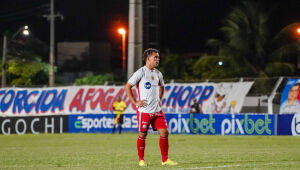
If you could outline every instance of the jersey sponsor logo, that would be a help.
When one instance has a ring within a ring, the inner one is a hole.
[[[150,89],[151,87],[151,83],[150,82],[146,82],[145,85],[145,86],[146,89]]]

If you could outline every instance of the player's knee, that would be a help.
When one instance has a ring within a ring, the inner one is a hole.
[[[146,138],[147,134],[148,133],[140,132],[139,131],[139,136],[144,139]]]
[[[163,130],[161,131],[160,132],[160,136],[166,138],[167,138],[169,134],[168,130]]]

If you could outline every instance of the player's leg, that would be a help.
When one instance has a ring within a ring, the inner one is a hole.
[[[112,132],[112,134],[114,134],[116,125],[114,124]]]
[[[159,131],[160,135],[159,144],[161,152],[162,160],[162,165],[177,165],[178,163],[173,161],[168,158],[169,145],[168,140],[169,133],[167,128],[168,128],[165,117],[162,113],[162,116],[159,116],[155,118],[155,125],[154,129],[157,129]]]
[[[123,122],[123,118],[124,116],[125,115],[121,114],[119,120],[119,134],[121,134]]]
[[[146,166],[146,164],[144,160],[144,153],[146,144],[146,140],[147,132],[149,127],[149,123],[148,123],[150,120],[149,114],[145,113],[141,113],[137,111],[137,117],[138,121],[139,133],[137,141],[137,146],[139,161],[139,165],[142,166]]]
[[[168,134],[169,134],[167,129],[165,128],[161,128],[159,129],[158,130],[160,134],[159,143],[159,144],[161,152],[162,160],[162,162],[165,162],[168,158],[168,152],[169,148],[168,139]]]
[[[146,144],[146,140],[147,132],[139,132],[139,134],[137,142],[137,146],[139,161],[144,160],[144,153]]]
[[[117,114],[116,116],[115,114],[114,120],[114,124],[112,132],[114,135],[115,130],[118,120]]]

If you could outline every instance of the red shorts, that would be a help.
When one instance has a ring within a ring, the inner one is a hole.
[[[157,129],[166,129],[168,128],[166,120],[163,112],[162,111],[154,113],[145,113],[141,112],[141,114],[137,109],[137,116],[138,122],[139,132],[147,132],[150,124],[151,124],[152,129],[155,131],[157,131]]]

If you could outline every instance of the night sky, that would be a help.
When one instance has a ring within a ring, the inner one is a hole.
[[[160,35],[160,46],[161,50],[169,49],[172,52],[197,52],[206,50],[205,43],[208,38],[217,37],[221,36],[217,29],[222,25],[222,20],[232,7],[240,4],[240,0],[161,0],[160,19],[161,28]],[[64,15],[64,20],[57,19],[56,24],[56,42],[67,41],[82,41],[120,43],[120,36],[116,32],[117,27],[121,25],[127,27],[128,23],[128,0],[55,0],[55,10]],[[0,33],[3,34],[4,30],[16,31],[21,26],[26,24],[30,26],[31,33],[48,44],[49,42],[49,22],[41,16],[49,13],[49,4],[50,0],[0,0]],[[295,22],[300,21],[300,1],[296,0],[288,0],[272,1],[264,0],[263,3],[266,10],[274,8],[274,12],[270,16],[269,20],[272,34],[277,32],[286,25]]]

